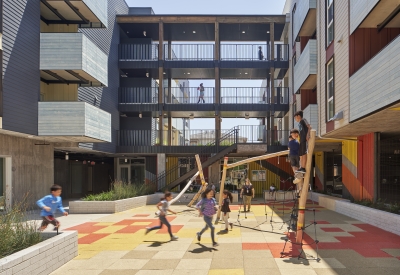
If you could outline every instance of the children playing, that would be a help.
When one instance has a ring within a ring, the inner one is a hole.
[[[289,151],[289,158],[290,164],[294,173],[296,173],[299,168],[299,149],[300,145],[297,139],[298,139],[299,135],[299,131],[296,129],[292,129],[290,132],[288,147]],[[297,178],[292,182],[296,184],[302,181],[300,180],[302,179]]]
[[[274,184],[271,184],[270,188],[269,189],[269,194],[272,199],[275,193],[276,189],[276,188]]]
[[[300,144],[299,148],[300,164],[300,168],[296,171],[302,173],[306,173],[306,169],[305,168],[307,161],[307,142],[310,136],[310,130],[311,126],[307,123],[305,119],[303,119],[303,113],[302,111],[298,111],[294,114],[294,118],[299,124],[299,128]]]
[[[209,227],[211,231],[211,235],[213,246],[218,246],[218,244],[215,240],[214,234],[215,228],[213,224],[212,225],[213,216],[216,212],[217,205],[216,201],[213,197],[214,193],[212,189],[206,189],[202,194],[202,200],[201,200],[196,204],[196,208],[198,209],[200,218],[202,215],[206,224],[204,228],[199,232],[195,233],[197,234],[197,239],[200,243],[201,237],[201,236]]]
[[[66,216],[69,214],[65,211],[62,205],[62,200],[60,196],[62,191],[61,186],[57,185],[53,185],[50,189],[52,195],[48,195],[37,201],[37,205],[42,209],[41,213],[42,221],[41,226],[38,230],[42,231],[47,228],[48,224],[50,223],[54,225],[54,231],[60,228],[60,222],[53,217],[57,209],[61,212]]]
[[[230,208],[229,207],[229,203],[232,203],[233,201],[233,197],[231,193],[227,190],[224,190],[223,193],[223,203],[221,209],[221,210],[223,214],[223,219],[225,222],[225,232],[228,232],[228,224],[231,228],[232,229],[233,227],[233,223],[229,223],[229,212],[231,212]]]
[[[173,197],[171,193],[169,192],[165,192],[164,199],[159,202],[156,206],[157,207],[159,211],[159,216],[160,224],[161,225],[150,228],[146,228],[146,230],[145,234],[147,234],[151,231],[154,230],[161,229],[164,223],[167,226],[169,235],[170,235],[171,241],[177,240],[178,238],[179,237],[173,235],[171,230],[171,226],[166,217],[168,211],[174,214],[176,214],[177,213],[169,209],[170,203]]]

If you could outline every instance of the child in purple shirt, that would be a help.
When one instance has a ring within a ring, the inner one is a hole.
[[[201,200],[196,204],[196,208],[198,209],[200,218],[202,215],[206,224],[204,228],[199,232],[197,232],[197,239],[200,243],[201,237],[201,236],[209,227],[211,230],[211,235],[213,246],[218,246],[218,242],[215,242],[214,234],[215,228],[212,223],[213,216],[216,212],[217,206],[216,200],[213,197],[215,192],[211,189],[205,189],[207,190],[203,192],[202,196],[202,200]]]

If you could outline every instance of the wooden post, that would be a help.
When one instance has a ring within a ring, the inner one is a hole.
[[[201,194],[203,192],[204,192],[207,187],[207,183],[205,181],[204,176],[200,159],[198,154],[195,155],[197,166],[198,166],[199,174],[202,185],[202,187],[189,203],[187,206],[190,207],[195,203]]]
[[[308,196],[308,192],[311,173],[313,153],[315,145],[316,130],[311,130],[310,137],[308,143],[308,147],[306,167],[306,172],[303,180],[302,189],[300,193],[299,206],[298,213],[297,230],[296,239],[296,243],[301,244],[303,237],[303,231],[305,224],[305,214],[306,204]]]
[[[219,200],[219,207],[216,220],[215,223],[217,224],[220,219],[221,214],[221,210],[223,198],[224,184],[226,179],[227,165],[228,161],[228,157],[224,157],[224,160],[223,171],[220,185]]]
[[[276,156],[288,155],[289,151],[290,150],[286,150],[280,152],[268,154],[246,159],[235,163],[229,164],[227,165],[227,169],[231,168],[248,163],[271,158],[278,157]]]

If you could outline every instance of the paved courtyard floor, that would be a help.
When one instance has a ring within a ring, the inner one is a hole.
[[[231,220],[235,226],[225,234],[219,231],[226,227],[221,222],[216,227],[216,239],[220,246],[213,248],[211,244],[210,231],[204,232],[200,244],[196,238],[196,234],[204,225],[203,219],[197,216],[197,211],[182,205],[172,205],[171,209],[179,213],[168,217],[174,234],[180,238],[176,241],[170,241],[166,226],[145,236],[145,227],[160,224],[155,214],[156,206],[148,206],[110,215],[102,215],[64,230],[77,230],[79,234],[79,256],[52,273],[54,275],[85,275],[100,274],[104,275],[141,274],[189,274],[194,275],[217,274],[228,274],[309,275],[370,275],[400,275],[400,236],[393,234],[308,202],[308,207],[315,210],[316,226],[312,225],[305,230],[304,243],[304,255],[309,259],[297,259],[301,247],[288,241],[284,250],[286,234],[291,211],[292,203],[273,205],[253,205],[249,214],[241,213],[238,220],[238,206],[232,205]],[[306,214],[306,223],[312,224],[314,220],[314,212],[309,210]],[[318,241],[318,255],[315,240],[315,231]],[[62,219],[74,219],[74,214]],[[321,258],[319,262],[314,259]],[[294,237],[291,233],[290,240]]]

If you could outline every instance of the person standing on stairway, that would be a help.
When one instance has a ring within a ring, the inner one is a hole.
[[[244,212],[246,212],[246,205],[247,207],[249,213],[250,211],[251,205],[251,201],[255,194],[253,186],[248,178],[246,178],[245,183],[242,187],[241,191],[240,196],[241,197],[243,198]]]

